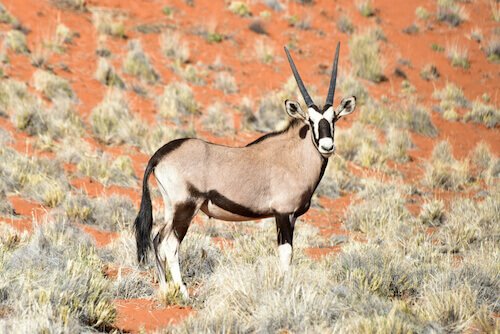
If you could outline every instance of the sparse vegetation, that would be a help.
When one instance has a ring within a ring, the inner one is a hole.
[[[437,68],[434,64],[426,64],[422,69],[420,73],[420,75],[424,80],[429,81],[434,81],[439,79],[440,75],[440,74]]]
[[[181,63],[185,63],[188,62],[190,55],[190,51],[189,46],[187,42],[183,41],[181,35],[176,31],[168,30],[160,35],[160,43],[162,50],[163,54],[167,57],[175,60]]]
[[[183,83],[174,82],[167,85],[164,89],[163,94],[158,97],[157,102],[157,107],[161,116],[173,119],[180,119],[180,118],[194,115],[198,111],[198,106],[194,98],[193,93],[190,87]]]
[[[215,87],[218,89],[222,90],[224,93],[229,94],[236,93],[238,90],[235,78],[229,73],[227,72],[218,72],[215,76]]]
[[[126,37],[125,31],[124,16],[118,12],[106,9],[101,8],[97,8],[92,10],[92,19],[97,31],[101,34],[104,34],[115,37],[124,38]]]
[[[465,108],[469,107],[470,103],[466,98],[461,88],[451,82],[447,82],[445,86],[440,90],[436,89],[433,93],[433,98],[440,100],[439,108],[444,112],[448,112],[453,111],[454,113],[456,108]]]
[[[500,62],[500,37],[496,35],[492,36],[491,36],[489,40],[488,40],[484,49],[485,52],[489,61],[497,63]]]
[[[74,93],[68,81],[54,74],[44,70],[37,70],[33,76],[34,85],[37,90],[43,93],[46,97],[50,99],[61,98],[67,98],[71,99],[75,97]]]
[[[232,117],[224,110],[225,106],[220,103],[215,103],[208,107],[206,113],[203,117],[202,123],[203,123],[205,129],[217,135],[227,135],[234,131],[234,126]]]
[[[452,26],[457,26],[461,24],[465,20],[468,18],[464,8],[460,5],[459,5],[457,0],[437,0],[437,11],[436,16],[439,21],[445,22]]]
[[[441,141],[434,147],[430,161],[426,165],[424,179],[424,183],[428,186],[434,188],[441,188],[449,190],[456,190],[463,187],[469,180],[469,166],[467,161],[459,161],[454,158],[451,149],[451,145],[446,141]]]
[[[254,48],[255,54],[258,60],[263,63],[265,64],[269,64],[273,62],[274,58],[274,48],[263,39],[258,39],[255,43]]]
[[[123,71],[128,74],[132,75],[149,83],[156,83],[160,79],[159,76],[151,64],[149,59],[142,49],[141,44],[139,40],[133,40],[129,42],[128,47],[129,50],[124,60],[123,65]]]
[[[354,26],[351,20],[348,16],[344,15],[343,15],[338,18],[336,25],[338,30],[344,33],[348,34],[352,34],[354,31]]]
[[[469,122],[479,123],[491,128],[495,128],[500,122],[500,110],[494,106],[485,104],[477,100],[472,103],[472,109],[464,115],[464,121]]]
[[[231,1],[228,7],[229,10],[233,13],[237,15],[242,17],[246,17],[251,16],[251,12],[248,6],[245,2],[239,1]]]
[[[353,65],[353,68],[357,76],[375,82],[381,82],[384,78],[383,72],[384,68],[383,61],[381,60],[379,43],[375,33],[371,30],[364,33],[353,35],[349,41],[350,58]]]
[[[4,5],[0,3],[0,23],[2,23],[14,25],[17,23],[17,19],[6,9]]]
[[[373,5],[371,0],[357,0],[356,2],[356,6],[361,15],[367,17],[373,16],[375,13],[375,9],[374,11]]]
[[[430,13],[423,7],[420,6],[416,8],[415,13],[416,16],[419,20],[426,21],[430,18]]]
[[[466,69],[470,67],[470,63],[468,57],[468,50],[464,48],[459,47],[458,44],[452,44],[447,47],[447,56],[451,63],[453,67],[460,67]]]
[[[123,81],[117,73],[115,69],[106,58],[99,57],[97,69],[95,75],[97,80],[106,85],[112,87],[125,88],[125,85]]]
[[[21,53],[25,54],[29,52],[29,50],[27,44],[26,37],[21,31],[17,30],[11,30],[5,35],[4,45],[16,53]]]
[[[130,187],[136,186],[137,182],[137,178],[134,172],[131,159],[127,156],[112,157],[105,153],[95,152],[95,153],[81,157],[76,167],[78,175],[92,178],[107,186],[114,184],[115,185]]]

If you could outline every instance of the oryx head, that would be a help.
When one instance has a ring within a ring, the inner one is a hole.
[[[318,150],[324,157],[328,157],[335,152],[334,137],[334,130],[335,122],[341,117],[354,112],[356,99],[354,96],[343,99],[338,107],[334,109],[333,105],[336,82],[340,43],[337,45],[328,93],[324,107],[317,106],[309,95],[287,48],[285,46],[285,51],[293,73],[300,91],[307,106],[307,112],[303,111],[298,102],[287,100],[285,102],[285,107],[288,114],[292,117],[303,120],[310,127],[313,142]]]

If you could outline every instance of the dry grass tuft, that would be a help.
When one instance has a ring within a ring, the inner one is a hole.
[[[375,82],[379,82],[385,79],[383,72],[384,70],[384,65],[380,55],[380,46],[375,31],[371,30],[366,32],[354,35],[350,38],[349,42],[350,58],[356,75],[362,78]]]
[[[95,75],[96,79],[107,86],[120,88],[122,89],[126,87],[123,81],[117,73],[115,69],[110,63],[107,59],[100,57],[98,62],[98,66],[96,70]]]
[[[202,121],[204,128],[219,136],[223,135],[227,135],[234,132],[234,126],[232,117],[225,111],[226,106],[220,103],[215,103],[207,108],[207,113],[203,116]]]
[[[101,8],[97,8],[92,10],[92,20],[96,29],[99,33],[115,37],[124,38],[126,37],[125,30],[125,26],[124,22],[125,18],[123,14],[115,11]]]
[[[131,159],[127,156],[112,157],[104,153],[92,153],[94,154],[82,156],[77,164],[77,175],[93,178],[106,186],[112,185],[112,184],[121,186],[134,187],[137,185],[137,176],[136,176],[133,168]]]
[[[157,82],[160,78],[158,74],[152,66],[148,57],[144,52],[141,44],[139,40],[133,40],[129,42],[128,47],[129,50],[124,60],[123,65],[123,71],[126,73],[136,77],[145,81],[152,84]]]
[[[215,76],[215,87],[218,89],[222,90],[224,93],[229,94],[235,93],[239,90],[238,89],[235,78],[228,72],[218,72]]]
[[[442,188],[448,190],[457,190],[462,188],[470,181],[469,170],[469,165],[467,161],[457,161],[453,156],[451,149],[451,145],[446,141],[441,141],[434,147],[430,161],[426,165],[425,169],[424,182],[427,186],[434,188]]]
[[[471,111],[467,112],[464,117],[464,121],[468,122],[472,122],[482,124],[490,128],[495,128],[500,122],[500,110],[492,105],[488,105],[483,103],[477,100],[472,103],[472,107]]]
[[[7,32],[7,33],[4,40],[4,46],[9,49],[10,49],[16,53],[20,53],[25,54],[29,53],[29,50],[27,45],[26,36],[21,31],[17,30],[11,30]]]
[[[450,25],[455,27],[459,25],[464,21],[468,19],[468,16],[464,9],[462,5],[457,4],[458,0],[437,0],[437,11],[436,15],[438,20],[444,22],[448,23]]]
[[[158,97],[157,106],[160,115],[167,118],[175,119],[179,119],[182,117],[186,117],[194,115],[197,111],[198,107],[191,88],[187,84],[180,82],[173,82],[165,86],[163,94]]]
[[[455,43],[447,46],[446,51],[447,56],[451,63],[453,67],[460,67],[466,69],[470,67],[470,63],[468,57],[468,51],[466,48],[462,48],[458,46],[459,45]]]
[[[52,100],[58,97],[73,99],[75,95],[68,81],[54,74],[47,71],[41,70],[37,70],[33,76],[34,85],[36,89],[44,94],[48,98]]]
[[[167,30],[160,35],[160,43],[162,51],[165,56],[181,63],[185,63],[189,61],[190,53],[189,46],[187,42],[183,41],[180,33],[176,31]]]
[[[273,63],[274,59],[274,49],[271,44],[270,44],[263,39],[258,39],[255,43],[254,48],[254,52],[257,59],[261,62],[265,64],[269,64]]]

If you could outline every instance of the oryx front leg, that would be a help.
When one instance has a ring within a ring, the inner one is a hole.
[[[277,236],[278,246],[278,250],[280,262],[280,267],[282,272],[287,272],[290,266],[292,258],[293,248],[293,238],[294,226],[296,218],[293,214],[281,214],[276,216]]]

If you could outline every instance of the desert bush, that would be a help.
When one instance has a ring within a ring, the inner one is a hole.
[[[5,180],[6,191],[14,191],[18,192],[23,196],[39,202],[49,207],[54,207],[59,205],[63,200],[66,192],[71,188],[66,178],[63,170],[61,166],[51,159],[45,158],[28,157],[18,153],[14,150],[10,148],[2,148],[0,151],[0,172],[1,178]]]
[[[411,100],[400,104],[384,104],[371,100],[366,105],[361,108],[359,115],[359,119],[362,123],[375,125],[381,129],[384,130],[392,126],[399,129],[406,129],[431,137],[437,136],[437,129],[432,122],[429,113],[426,109],[410,99]]]
[[[431,64],[426,64],[422,69],[420,73],[420,75],[424,80],[429,81],[433,81],[437,80],[440,76],[440,74],[435,65]]]
[[[158,97],[157,102],[157,107],[161,116],[169,118],[177,119],[188,116],[194,115],[197,111],[198,107],[191,88],[183,82],[173,82],[165,86],[163,94]]]
[[[3,4],[0,4],[0,23],[15,25],[18,21],[5,7]]]
[[[180,33],[176,31],[167,30],[160,35],[160,43],[162,50],[163,54],[167,57],[175,60],[181,63],[185,63],[189,61],[190,53],[189,46],[187,42],[183,41]]]
[[[461,24],[465,20],[469,17],[468,16],[465,11],[465,9],[460,5],[456,3],[459,1],[453,0],[437,0],[437,11],[436,16],[439,21],[445,22],[452,26],[457,26]]]
[[[351,20],[348,16],[344,15],[343,15],[338,18],[336,25],[338,30],[342,32],[347,34],[351,34],[353,33],[355,29],[353,24]]]
[[[121,88],[125,88],[125,85],[123,81],[120,77],[116,72],[115,68],[111,65],[109,61],[104,58],[100,57],[98,61],[98,65],[95,74],[96,79],[107,86]]]
[[[228,134],[234,131],[234,126],[232,117],[225,111],[225,106],[220,103],[215,103],[207,108],[207,112],[202,118],[202,123],[205,128],[206,129],[217,135],[221,135]]]
[[[271,64],[274,60],[274,49],[271,44],[270,44],[263,39],[257,39],[254,45],[254,52],[257,59],[261,62],[265,64]]]
[[[440,141],[434,148],[430,160],[426,165],[425,169],[424,182],[427,186],[434,188],[441,188],[451,190],[456,190],[462,188],[469,180],[469,167],[467,161],[462,162],[455,160],[452,153],[450,144],[446,141]]]
[[[376,134],[374,132],[364,128],[361,124],[356,122],[348,129],[338,129],[336,141],[337,145],[337,153],[345,159],[352,161],[364,167],[380,167],[385,163],[385,158],[382,154],[380,144],[379,146]]]
[[[101,229],[109,231],[121,231],[127,229],[131,229],[132,220],[136,213],[136,209],[132,201],[127,197],[116,195],[105,197],[89,198],[84,193],[68,196],[63,204],[63,216],[67,221],[97,226]]]
[[[487,56],[488,60],[497,63],[500,61],[500,38],[497,36],[491,36],[484,47],[484,50]]]
[[[472,175],[477,179],[483,179],[487,182],[493,181],[500,176],[500,158],[493,155],[488,145],[483,142],[479,142],[476,146],[473,151],[469,155],[469,159],[471,163],[471,167]]]
[[[100,8],[96,8],[92,10],[92,19],[93,23],[97,30],[100,34],[104,34],[115,37],[124,38],[126,37],[125,32],[124,16],[118,12],[111,10]]]
[[[460,67],[466,69],[470,67],[470,63],[468,57],[468,51],[466,48],[462,48],[458,46],[459,45],[455,43],[447,46],[446,51],[447,56],[451,63],[453,67]]]
[[[377,233],[377,230],[385,230],[389,228],[394,228],[411,217],[405,206],[406,201],[403,192],[392,184],[385,185],[377,183],[368,183],[366,188],[357,195],[357,200],[349,206],[345,214],[344,223],[347,229],[356,231],[360,231],[368,234],[373,233]],[[367,195],[374,191],[384,192],[378,196]]]
[[[483,40],[483,34],[481,28],[477,27],[476,27],[472,29],[469,36],[470,36],[470,39],[475,41],[479,43]]]
[[[403,163],[409,161],[409,156],[407,151],[414,146],[410,136],[408,132],[404,130],[398,130],[391,127],[388,131],[386,138],[386,143],[384,147],[384,153],[387,157],[387,158],[397,162]]]
[[[418,218],[421,223],[426,225],[433,226],[438,226],[442,225],[445,219],[445,212],[444,203],[442,200],[438,200],[434,199],[423,204]]]
[[[342,71],[339,76],[337,84],[344,96],[356,96],[356,103],[359,105],[363,105],[367,101],[368,97],[368,92],[363,83],[358,80],[352,71],[346,73]]]
[[[421,20],[426,21],[430,18],[430,13],[424,8],[420,6],[416,8],[415,13],[416,17]]]
[[[466,98],[461,88],[456,85],[452,83],[448,82],[441,90],[435,89],[433,93],[433,98],[440,100],[440,104],[439,106],[442,111],[453,110],[457,108],[464,108],[468,107],[470,103]]]
[[[11,30],[7,32],[7,33],[4,40],[4,45],[16,53],[20,53],[25,54],[29,53],[29,49],[27,45],[26,36],[21,31],[17,30]]]
[[[384,68],[383,62],[381,61],[379,41],[374,30],[370,30],[363,33],[355,34],[350,38],[349,43],[350,57],[355,74],[362,78],[375,82],[381,82],[384,78],[383,72]]]
[[[75,95],[68,81],[49,72],[44,70],[38,70],[34,73],[33,78],[35,89],[41,92],[48,98],[52,100],[57,97],[74,98]]]
[[[226,72],[218,72],[215,76],[215,87],[218,89],[222,90],[224,93],[229,94],[235,93],[239,90],[238,89],[235,78],[230,73]]]
[[[155,293],[155,289],[149,280],[147,276],[142,274],[142,272],[135,270],[128,272],[123,272],[119,269],[118,275],[113,283],[112,290],[112,294],[114,298],[123,299],[144,298],[148,298],[153,297]]]
[[[123,63],[123,71],[128,74],[132,75],[149,83],[156,83],[160,78],[158,74],[155,70],[151,64],[149,59],[142,49],[142,46],[139,40],[133,40],[129,42],[128,47],[129,51],[128,51]]]
[[[357,0],[356,2],[356,6],[361,15],[367,17],[373,16],[375,13],[375,9],[374,11],[373,5],[371,0]]]
[[[352,176],[347,167],[346,161],[340,157],[336,156],[331,158],[324,175],[315,193],[321,196],[327,196],[332,198],[339,197],[342,193],[356,191],[362,188],[360,182],[356,178]]]
[[[94,154],[82,156],[77,164],[77,175],[93,178],[106,186],[112,185],[112,184],[121,186],[132,187],[137,186],[137,178],[134,172],[131,159],[127,156],[112,157],[105,153],[94,152]]]
[[[86,11],[86,7],[87,3],[85,0],[51,0],[51,4],[52,3],[57,7],[62,9],[78,11]]]
[[[248,6],[245,2],[239,1],[231,1],[229,4],[228,8],[232,13],[237,15],[241,17],[247,17],[251,16],[251,12]]]
[[[464,121],[468,122],[472,122],[482,124],[490,128],[495,128],[500,122],[500,110],[494,106],[483,103],[477,100],[472,103],[472,109],[464,115]]]
[[[92,243],[80,230],[67,224],[46,222],[35,229],[30,239],[12,250],[8,250],[0,274],[1,278],[0,289],[2,297],[0,305],[11,310],[11,314],[0,322],[0,327],[28,333],[49,331],[64,332],[75,332],[102,330],[112,325],[116,314],[112,303],[109,284],[101,272],[102,264]]]
[[[205,78],[206,78],[208,74],[204,67],[203,63],[198,62],[197,64],[188,64],[184,67],[177,63],[173,63],[173,68],[174,72],[180,76],[189,83],[200,86],[204,85],[206,82]]]

